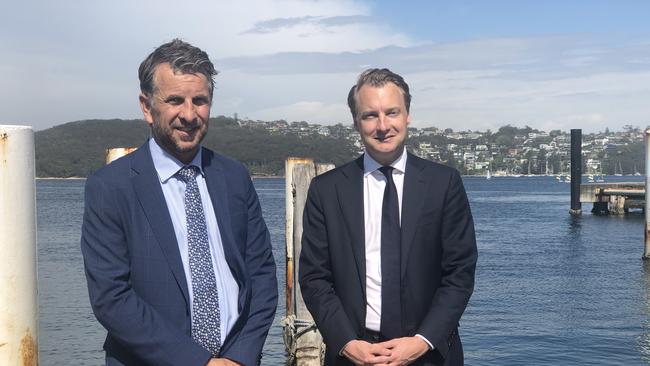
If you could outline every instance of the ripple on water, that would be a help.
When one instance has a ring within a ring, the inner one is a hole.
[[[650,265],[641,261],[643,238],[643,216],[619,218],[591,216],[588,205],[582,205],[585,212],[579,220],[568,217],[569,185],[557,183],[552,177],[530,178],[495,178],[489,181],[481,178],[464,177],[476,226],[479,255],[475,290],[461,323],[460,332],[464,343],[466,365],[644,365],[650,363]],[[83,180],[37,180],[39,262],[40,365],[97,365],[103,362],[102,344],[106,333],[95,319],[90,309],[79,246],[80,229],[83,207]],[[254,181],[273,243],[273,253],[277,263],[280,296],[278,310],[264,349],[263,365],[281,365],[285,359],[280,318],[284,316],[284,218],[285,210],[283,179],[260,179]]]

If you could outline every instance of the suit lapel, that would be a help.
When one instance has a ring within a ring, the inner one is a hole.
[[[148,143],[146,143],[133,153],[132,168],[135,174],[132,178],[132,184],[145,215],[154,234],[166,258],[173,275],[185,298],[188,305],[189,303],[189,298],[186,279],[184,273],[176,236],[159,180],[151,156]]]
[[[401,253],[401,277],[405,277],[408,255],[413,244],[414,237],[418,222],[423,206],[426,184],[422,171],[424,167],[417,157],[409,154],[407,160],[404,181],[402,203],[401,234],[401,242],[402,246]]]
[[[338,183],[336,189],[343,217],[350,235],[351,244],[355,259],[359,278],[365,299],[366,280],[365,253],[365,230],[364,215],[363,166],[363,155],[346,166],[342,171],[345,179]]]

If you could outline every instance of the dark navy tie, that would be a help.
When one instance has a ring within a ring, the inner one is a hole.
[[[383,173],[387,180],[383,198],[382,211],[381,238],[381,320],[380,331],[383,336],[390,339],[402,336],[401,321],[400,268],[401,248],[401,232],[399,214],[399,202],[396,188],[392,175],[393,167],[385,166],[378,169]]]
[[[218,293],[207,232],[207,228],[200,194],[196,179],[198,168],[194,166],[185,166],[178,173],[180,179],[184,181],[186,185],[184,201],[187,223],[187,234],[189,261],[193,297],[192,306],[191,326],[192,338],[217,357],[221,345],[220,322],[220,314],[218,302]]]

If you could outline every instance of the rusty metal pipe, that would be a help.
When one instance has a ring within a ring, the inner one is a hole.
[[[27,126],[14,126],[0,125],[0,256],[2,260],[0,267],[0,366],[38,365],[38,318],[36,227],[34,134],[32,128]]]

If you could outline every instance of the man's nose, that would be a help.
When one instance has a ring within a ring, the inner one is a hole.
[[[377,129],[381,131],[387,131],[390,127],[388,123],[387,119],[385,115],[382,114],[378,116],[378,118]]]
[[[182,121],[189,122],[193,122],[196,118],[197,116],[195,106],[191,101],[187,101],[189,102],[184,103],[180,112],[179,117]]]

